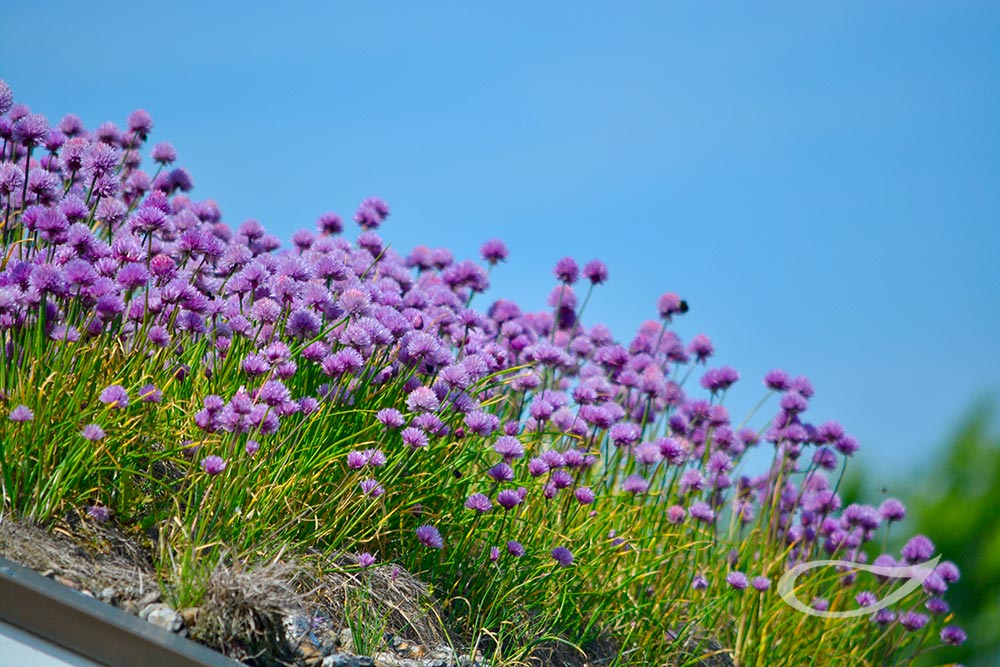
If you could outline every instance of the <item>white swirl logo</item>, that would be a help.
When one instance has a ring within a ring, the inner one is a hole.
[[[868,615],[887,607],[904,598],[922,585],[924,581],[934,570],[941,557],[940,555],[933,559],[919,564],[904,566],[884,566],[868,565],[842,560],[818,560],[801,563],[788,570],[780,579],[777,586],[777,594],[790,606],[806,614],[826,618],[847,618]],[[812,569],[826,566],[842,566],[855,571],[866,571],[883,577],[899,579],[908,579],[908,581],[891,594],[871,605],[848,611],[821,611],[808,606],[798,599],[794,591],[795,581],[802,573]]]

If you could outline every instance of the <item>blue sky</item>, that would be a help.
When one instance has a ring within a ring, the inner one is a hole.
[[[498,235],[512,250],[490,293],[540,308],[553,280],[550,267],[563,255],[607,261],[612,279],[593,298],[588,319],[606,321],[623,339],[654,312],[655,297],[667,290],[680,292],[693,306],[678,328],[685,337],[704,331],[715,341],[719,362],[736,366],[745,378],[731,405],[737,415],[759,398],[761,375],[772,366],[811,376],[817,388],[814,419],[838,418],[860,439],[876,480],[922,464],[976,398],[1000,391],[1000,274],[995,257],[1000,246],[1000,4],[978,2],[702,3],[224,3],[73,3],[50,0],[6,4],[0,70],[20,100],[54,120],[74,111],[92,126],[145,107],[156,121],[153,140],[170,140],[196,180],[195,196],[216,199],[231,225],[253,216],[284,239],[328,209],[348,215],[366,195],[382,195],[394,209],[382,235],[402,252],[421,243],[473,257],[481,241]]]

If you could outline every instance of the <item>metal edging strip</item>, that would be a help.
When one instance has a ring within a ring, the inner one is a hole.
[[[111,667],[238,667],[242,664],[197,643],[164,630],[128,613],[64,586],[4,558],[0,558],[0,619],[89,659]]]

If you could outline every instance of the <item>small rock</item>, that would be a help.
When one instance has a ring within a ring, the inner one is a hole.
[[[322,663],[322,667],[374,667],[375,664],[373,658],[366,656],[357,656],[344,653],[338,653],[325,657]]]
[[[284,615],[283,620],[285,636],[288,643],[294,650],[300,661],[308,667],[319,667],[325,657],[334,653],[336,649],[337,638],[335,632],[326,619],[320,616],[309,616],[294,611]]]
[[[136,605],[140,610],[151,604],[160,601],[160,590],[155,590],[145,596],[138,601]]]
[[[342,652],[350,653],[354,653],[354,643],[352,630],[348,627],[344,627],[338,635],[338,645]]]
[[[62,585],[75,590],[80,590],[81,586],[79,583],[72,579],[54,573],[51,577],[54,581]]]
[[[391,653],[384,652],[375,654],[373,657],[375,667],[403,667],[403,660]]]
[[[140,617],[155,625],[171,632],[178,632],[183,626],[183,620],[182,616],[168,605],[161,603],[155,603],[143,608],[140,612]]]
[[[297,648],[302,661],[306,667],[319,667],[324,659],[322,652],[310,641],[306,640],[298,644]]]
[[[180,610],[181,617],[184,623],[185,627],[190,628],[194,627],[197,623],[201,614],[201,607],[190,607]]]

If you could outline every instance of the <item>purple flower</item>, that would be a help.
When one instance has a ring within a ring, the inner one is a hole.
[[[882,517],[891,522],[899,521],[906,517],[906,509],[902,502],[894,498],[888,498],[881,503],[878,510]]]
[[[601,260],[595,259],[586,263],[583,269],[583,276],[589,280],[592,285],[596,285],[601,284],[607,281],[609,274],[607,266]]]
[[[368,552],[361,552],[356,555],[356,559],[359,566],[363,568],[368,568],[375,564],[377,558],[372,554]]]
[[[279,380],[269,380],[262,385],[257,392],[257,399],[273,407],[285,404],[291,399],[291,394],[287,387]]]
[[[384,494],[385,490],[384,488],[377,480],[369,478],[361,481],[359,484],[360,489],[364,495],[374,498],[376,498]]]
[[[480,253],[484,261],[491,265],[495,265],[499,262],[508,259],[508,250],[504,243],[498,239],[492,239],[484,242],[480,249]]]
[[[524,457],[524,448],[520,441],[515,437],[506,435],[498,438],[493,447],[494,451],[504,457],[505,461],[508,461]]]
[[[522,557],[526,553],[524,548],[519,542],[515,541],[508,541],[506,545],[507,550],[509,554],[515,557]]]
[[[907,612],[900,617],[899,622],[907,631],[913,632],[921,629],[925,626],[929,619],[927,615],[915,612]]]
[[[555,488],[559,489],[571,487],[574,481],[571,474],[564,470],[556,470],[552,472],[551,481]]]
[[[24,405],[18,405],[10,411],[8,419],[16,423],[22,423],[34,420],[34,412]],[[0,80],[0,84],[3,84],[2,80]]]
[[[834,447],[837,451],[846,456],[849,456],[856,452],[859,448],[857,441],[851,436],[845,436],[839,439],[834,443]]]
[[[616,447],[623,447],[634,444],[640,439],[641,431],[637,425],[629,423],[619,423],[613,425],[609,431],[609,435],[613,443]]]
[[[632,474],[622,484],[622,490],[636,495],[644,493],[649,489],[649,483],[643,476],[636,474]]]
[[[950,612],[950,607],[943,599],[937,598],[931,598],[925,603],[925,607],[933,614],[938,615],[943,615]]]
[[[478,435],[485,437],[490,435],[497,430],[499,423],[499,418],[489,413],[481,411],[475,411],[466,415],[464,419],[464,423],[469,430]]]
[[[761,576],[757,576],[751,580],[750,584],[754,589],[758,591],[763,592],[769,589],[770,585],[770,581],[767,577]]]
[[[8,162],[0,164],[0,195],[8,196],[14,192],[20,192],[23,182],[23,171],[15,165]]]
[[[368,294],[360,289],[352,288],[344,291],[337,300],[338,307],[348,315],[353,316],[362,316],[369,313],[371,306],[371,300]]]
[[[386,429],[396,429],[401,427],[405,422],[402,414],[397,410],[393,408],[386,408],[379,410],[376,414],[376,418]]]
[[[737,571],[732,571],[726,575],[726,582],[733,588],[737,590],[742,590],[746,589],[749,583],[745,574]]]
[[[416,535],[421,544],[429,548],[440,549],[443,547],[443,540],[437,528],[429,524],[425,524],[416,529]]]
[[[489,558],[491,562],[496,562],[500,559],[501,552],[498,546],[492,546],[490,550]]]
[[[704,590],[708,588],[709,584],[707,578],[700,574],[694,576],[691,583],[691,587],[696,590]]]
[[[791,380],[788,374],[784,370],[778,369],[770,370],[765,376],[764,381],[765,386],[774,391],[778,391],[782,392],[789,389]]]
[[[953,562],[947,561],[943,561],[938,564],[935,569],[935,573],[946,583],[954,583],[958,581],[960,577],[959,569]]]
[[[714,521],[715,516],[713,511],[709,505],[702,500],[691,505],[688,510],[691,516],[700,521],[707,523]]]
[[[121,409],[127,407],[129,403],[129,398],[125,389],[120,385],[110,385],[103,390],[99,397],[100,401],[112,408],[117,408]]]
[[[896,613],[890,609],[884,608],[879,610],[872,615],[872,621],[880,625],[886,626],[896,620]],[[827,611],[824,609],[820,611]]]
[[[698,469],[688,469],[683,474],[679,482],[679,488],[682,493],[686,494],[692,491],[700,491],[704,490],[706,483],[704,476]]]
[[[149,113],[142,109],[138,109],[127,116],[127,127],[140,138],[144,140],[151,131],[153,126],[153,122]]]
[[[94,442],[101,440],[106,436],[105,431],[96,422],[85,426],[81,432],[81,436],[87,440]]]
[[[363,201],[357,210],[354,216],[355,222],[364,230],[368,230],[377,228],[389,214],[389,209],[387,204],[379,198],[372,197]]]
[[[576,262],[571,257],[565,257],[557,261],[553,271],[559,281],[566,285],[572,285],[577,281],[579,274],[579,268]]]
[[[22,145],[31,147],[40,145],[49,133],[49,126],[46,118],[39,114],[30,114],[30,113],[16,120],[13,129],[13,139],[21,143]]]
[[[568,548],[560,546],[553,549],[550,556],[562,567],[568,567],[573,563],[574,559],[573,555]]]
[[[287,334],[293,337],[302,339],[315,337],[319,332],[322,324],[320,319],[316,314],[309,310],[303,309],[297,309],[291,313],[288,319],[285,330]]]
[[[826,489],[813,494],[807,495],[803,500],[803,505],[804,509],[825,514],[829,514],[835,511],[841,507],[842,502],[839,496],[832,490]]]
[[[690,342],[688,346],[689,352],[694,355],[697,362],[705,362],[714,352],[714,348],[710,339],[703,334],[697,334]]]
[[[82,163],[82,169],[91,179],[98,179],[111,173],[117,166],[119,159],[119,153],[117,149],[105,143],[96,143],[90,145],[83,156]]]
[[[710,369],[701,377],[701,385],[713,393],[726,390],[739,379],[739,373],[734,369],[727,366]]]
[[[505,463],[500,463],[488,469],[487,475],[495,481],[500,482],[510,481],[514,479],[514,473],[512,468]]]
[[[104,523],[108,521],[111,515],[109,508],[103,506],[91,505],[86,508],[86,513],[90,518],[99,523]]]
[[[657,309],[661,318],[669,321],[673,314],[686,312],[687,308],[687,304],[675,293],[665,293],[658,298],[657,303]]]
[[[539,477],[549,472],[550,467],[544,459],[540,457],[534,457],[529,461],[528,466],[529,474],[533,477]]]
[[[940,631],[941,640],[945,643],[954,646],[958,646],[964,643],[968,639],[966,634],[959,626],[947,626]]]
[[[497,503],[502,506],[505,510],[510,510],[523,502],[524,494],[517,490],[505,489],[500,491],[497,497]]]
[[[783,396],[780,402],[780,407],[787,413],[794,415],[805,411],[808,407],[808,402],[804,397],[797,393],[792,392]]]
[[[434,412],[441,406],[438,398],[434,391],[430,387],[420,386],[411,391],[407,397],[406,402],[408,409],[412,412],[420,411],[425,412]]]
[[[245,450],[247,454],[251,456],[255,454],[259,449],[259,443],[255,440],[248,440],[245,446]]]
[[[331,235],[340,234],[343,230],[343,225],[341,217],[335,213],[328,212],[319,216],[317,220],[317,227],[321,233]]]
[[[921,563],[930,559],[934,552],[934,546],[930,539],[922,535],[917,535],[910,539],[901,550],[901,553],[909,564]]]
[[[368,464],[368,458],[362,451],[350,451],[347,456],[347,465],[350,470],[357,470],[363,468]]]
[[[385,465],[387,461],[385,454],[380,450],[376,448],[370,448],[363,451],[362,454],[367,458],[367,465],[375,467],[381,467]]]
[[[659,447],[654,442],[645,442],[635,448],[633,453],[635,460],[642,465],[649,466],[658,462],[662,457]]]
[[[213,476],[222,473],[225,469],[227,465],[225,460],[219,456],[212,455],[202,459],[200,463],[201,468],[208,474]]]
[[[139,388],[139,398],[141,402],[158,403],[162,401],[163,394],[162,391],[157,388],[155,384],[146,384]]]
[[[177,159],[177,154],[172,144],[165,142],[156,144],[151,153],[151,157],[155,162],[164,166],[171,164]]]
[[[468,497],[464,504],[465,508],[477,511],[477,512],[482,513],[486,512],[492,509],[492,503],[486,495],[481,493],[475,493]]]
[[[860,607],[866,607],[874,605],[878,600],[877,596],[872,591],[862,591],[855,596],[855,600]]]
[[[593,503],[595,499],[595,495],[591,489],[587,487],[579,487],[574,492],[574,496],[579,503],[584,505]]]
[[[404,443],[414,450],[428,446],[428,437],[421,429],[413,427],[408,427],[401,432],[402,439]]]
[[[948,586],[942,578],[937,573],[931,573],[926,577],[922,583],[923,590],[929,595],[943,595],[947,590]]]
[[[681,505],[671,505],[666,512],[668,521],[672,524],[676,525],[682,523],[686,517],[686,511]]]

